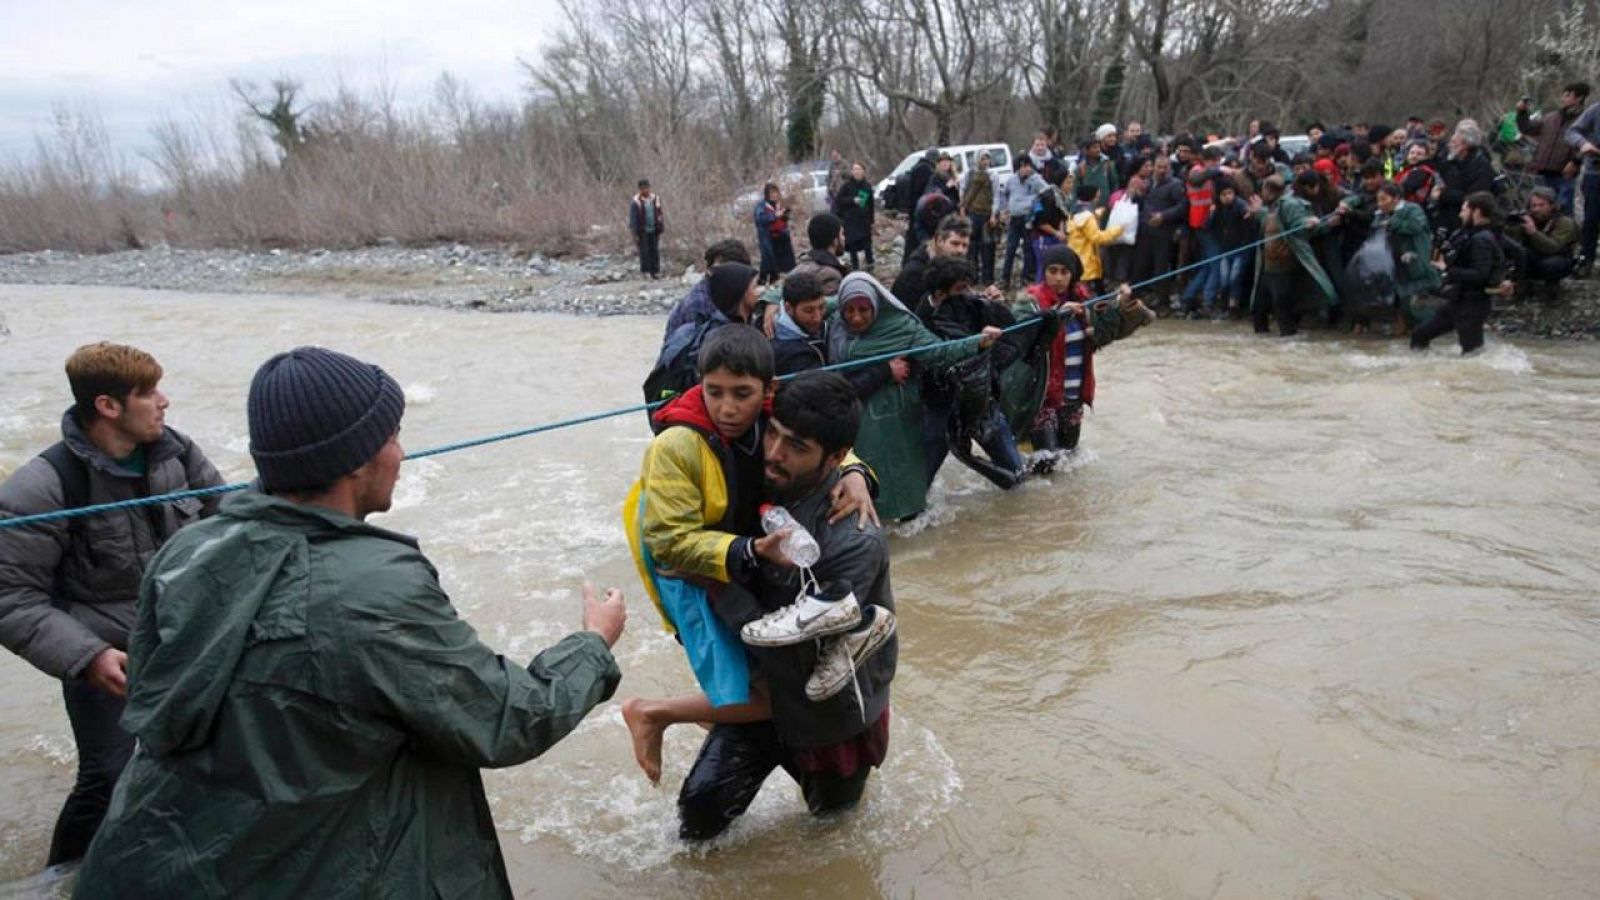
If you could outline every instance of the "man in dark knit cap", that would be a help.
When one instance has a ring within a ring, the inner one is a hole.
[[[368,515],[389,509],[403,454],[397,438],[405,402],[400,387],[381,368],[329,350],[305,346],[269,359],[252,380],[248,403],[250,450],[260,476],[259,489],[227,498],[216,516],[177,534],[153,560],[143,584],[129,647],[129,687],[124,725],[139,741],[75,883],[77,897],[297,896],[496,897],[512,896],[478,769],[524,763],[560,740],[614,690],[621,676],[609,649],[625,626],[624,600],[614,589],[602,600],[586,590],[582,630],[559,641],[524,668],[487,648],[456,612],[414,539],[365,522]]]

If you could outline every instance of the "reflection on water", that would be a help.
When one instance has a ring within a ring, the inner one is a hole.
[[[897,528],[893,548],[903,647],[890,760],[855,816],[816,823],[780,774],[731,833],[708,849],[675,841],[672,790],[652,790],[636,773],[615,702],[537,762],[486,776],[518,891],[560,896],[736,896],[1401,897],[1589,896],[1600,882],[1600,636],[1596,584],[1600,351],[1589,345],[1496,344],[1464,361],[1445,348],[1415,356],[1394,343],[1328,339],[1258,340],[1230,326],[1161,324],[1099,357],[1099,407],[1086,423],[1085,451],[1070,469],[1006,496],[959,469],[942,475],[929,516]],[[659,332],[659,320],[478,316],[325,301],[0,286],[0,314],[14,333],[0,345],[0,476],[49,443],[66,399],[60,364],[76,344],[109,336],[151,348],[166,368],[172,423],[199,439],[230,477],[248,477],[242,398],[251,372],[270,352],[313,340],[381,362],[407,389],[404,443],[412,449],[633,402]],[[407,465],[388,526],[419,535],[463,613],[496,649],[523,660],[574,626],[581,580],[623,584],[633,600],[631,630],[619,648],[625,696],[688,690],[692,679],[634,582],[615,513],[648,437],[641,417],[633,416]],[[0,879],[37,870],[71,773],[71,743],[56,687],[8,654],[0,662]],[[667,738],[667,784],[688,770],[699,733],[685,727]]]

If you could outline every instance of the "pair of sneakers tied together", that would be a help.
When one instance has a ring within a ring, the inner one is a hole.
[[[848,684],[861,664],[882,646],[895,631],[895,617],[890,610],[874,604],[863,608],[847,584],[833,583],[821,589],[808,568],[802,568],[801,591],[794,602],[744,625],[740,634],[742,641],[750,646],[766,648],[790,646],[812,641],[825,641],[816,667],[806,684],[806,695],[812,702],[820,702],[834,696]]]

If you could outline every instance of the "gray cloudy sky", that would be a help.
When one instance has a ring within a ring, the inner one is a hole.
[[[438,75],[448,69],[484,100],[516,100],[524,84],[516,57],[531,58],[561,19],[555,0],[63,0],[0,0],[0,162],[29,157],[36,134],[48,130],[54,104],[93,110],[102,117],[114,143],[132,157],[148,147],[150,126],[163,118],[225,120],[235,110],[226,93],[229,78],[241,77],[264,81],[285,74],[302,79],[310,96],[328,95],[340,80],[366,93],[387,78],[403,102],[425,102]]]

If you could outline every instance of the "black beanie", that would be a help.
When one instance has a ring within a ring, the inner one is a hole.
[[[837,217],[829,213],[821,213],[812,217],[808,225],[807,231],[809,243],[813,249],[825,249],[830,248],[840,235],[843,229],[842,221]]]
[[[380,368],[334,351],[316,347],[301,347],[272,357],[257,370],[248,392],[247,411],[251,453],[265,492],[285,492],[324,488],[370,461],[398,429],[405,403],[402,389]]]
[[[726,262],[713,267],[709,276],[710,280],[709,292],[713,305],[729,319],[737,320],[737,310],[740,303],[747,294],[750,284],[759,273],[751,266],[736,262]]]
[[[1042,268],[1046,269],[1053,265],[1059,265],[1066,266],[1072,273],[1075,282],[1082,276],[1082,264],[1078,254],[1065,244],[1058,244],[1045,249],[1041,256]]]

